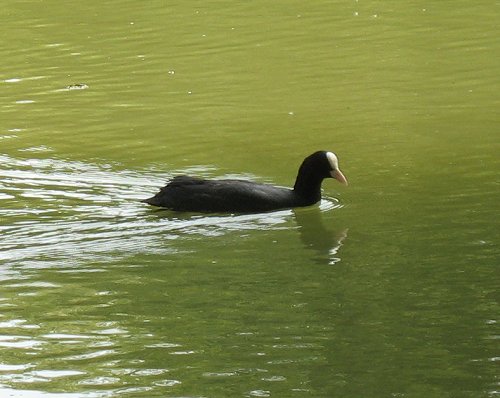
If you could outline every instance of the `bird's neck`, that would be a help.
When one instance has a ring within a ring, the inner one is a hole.
[[[299,171],[294,187],[294,191],[303,198],[306,204],[313,204],[317,202],[321,199],[321,190],[322,178],[309,174],[301,174]]]

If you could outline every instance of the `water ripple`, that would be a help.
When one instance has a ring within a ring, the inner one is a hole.
[[[104,259],[144,252],[153,253],[176,252],[169,242],[181,236],[218,236],[231,231],[283,228],[293,213],[289,209],[265,214],[237,215],[184,215],[163,210],[155,211],[138,201],[163,185],[169,176],[164,173],[149,170],[141,171],[117,170],[109,164],[94,164],[56,159],[21,159],[2,155],[0,159],[0,201],[2,205],[0,209],[2,240],[0,244],[0,260],[15,261],[37,260],[48,257],[67,263],[90,258]],[[320,205],[321,212],[329,211],[339,206],[335,199],[325,198]]]

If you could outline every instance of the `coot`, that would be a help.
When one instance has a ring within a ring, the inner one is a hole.
[[[334,153],[326,151],[318,151],[305,158],[301,165],[293,189],[278,187],[271,185],[242,180],[231,179],[219,180],[208,180],[186,176],[177,176],[154,196],[142,201],[151,205],[162,207],[177,211],[202,212],[224,212],[247,213],[263,212],[287,208],[308,206],[317,203],[321,198],[321,183],[324,178],[334,178],[343,184],[347,185],[347,181],[338,166],[338,159]]]

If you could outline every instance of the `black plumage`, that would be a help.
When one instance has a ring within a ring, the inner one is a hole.
[[[347,185],[347,181],[339,169],[337,157],[333,153],[324,151],[318,151],[306,158],[300,166],[293,189],[280,187],[249,181],[232,179],[208,180],[187,176],[177,176],[154,196],[143,201],[151,205],[162,207],[177,211],[204,212],[224,212],[247,213],[262,212],[280,209],[307,206],[314,204],[321,199],[321,184],[323,179],[332,177]]]

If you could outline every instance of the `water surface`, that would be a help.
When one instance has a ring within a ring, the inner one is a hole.
[[[323,2],[177,2],[116,0],[109,2],[64,2],[6,1],[0,19],[5,34],[0,60],[0,309],[0,393],[15,397],[475,397],[498,396],[498,220],[499,35],[497,6],[488,1],[443,3],[380,1]],[[139,202],[176,175],[186,173],[204,177],[238,177],[290,187],[302,158],[319,148],[336,151],[350,187],[325,180],[323,201],[318,206],[255,215],[185,214],[154,210]]]

